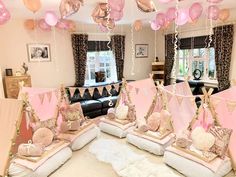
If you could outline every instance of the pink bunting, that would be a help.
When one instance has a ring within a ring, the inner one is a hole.
[[[183,101],[183,97],[182,96],[178,96],[176,95],[177,100],[179,104],[180,105],[181,105]]]
[[[52,97],[52,92],[48,92],[46,94],[49,102],[50,104]]]
[[[105,87],[97,87],[99,93],[101,96],[103,92],[103,88]]]
[[[69,87],[69,89],[71,97],[73,97],[75,92],[76,88],[73,87]]]
[[[91,87],[89,88],[88,89],[88,90],[91,96],[93,96],[94,90],[95,89]]]
[[[38,96],[40,100],[40,103],[43,104],[45,95],[44,94],[44,93],[40,94]]]
[[[79,88],[81,98],[82,96],[83,98],[83,96],[85,92],[85,88]]]
[[[226,103],[228,110],[230,113],[234,112],[234,111],[236,107],[236,101],[226,101]]]

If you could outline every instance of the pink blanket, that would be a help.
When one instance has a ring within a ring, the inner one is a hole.
[[[188,159],[197,163],[206,167],[211,170],[211,171],[215,173],[216,171],[217,173],[217,171],[221,165],[223,163],[230,160],[227,156],[224,160],[223,160],[219,158],[214,159],[214,160],[209,163],[206,162],[198,158],[184,152],[173,147],[174,146],[170,146],[166,148],[166,152],[167,151],[174,153],[175,153],[175,154]]]

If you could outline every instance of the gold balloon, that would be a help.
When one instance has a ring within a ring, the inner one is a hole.
[[[76,30],[76,25],[74,21],[70,20],[68,20],[68,31],[71,32],[75,32]]]
[[[220,9],[219,18],[220,20],[224,22],[229,18],[230,14],[230,10],[228,9],[222,9],[221,11]]]
[[[24,25],[27,30],[34,30],[36,27],[36,21],[32,19],[27,19],[29,20],[25,20]]]
[[[41,7],[41,1],[39,0],[23,0],[24,4],[28,9],[34,13],[38,11]]]
[[[59,9],[60,13],[62,18],[65,18],[77,12],[78,12],[78,11],[80,7],[80,5],[83,5],[83,0],[61,0],[60,6]]]
[[[93,11],[92,13],[92,17],[95,23],[102,23],[105,17],[106,19],[108,15],[107,10],[108,12],[107,7],[107,3],[99,3]]]
[[[110,19],[104,18],[101,24],[105,27],[111,30],[115,28],[115,24],[114,20]]]
[[[140,10],[147,13],[149,12],[153,12],[157,10],[156,9],[155,5],[152,0],[136,0],[137,5],[139,9]]]
[[[142,29],[142,21],[140,20],[136,20],[134,23],[134,27],[135,31],[141,31]]]

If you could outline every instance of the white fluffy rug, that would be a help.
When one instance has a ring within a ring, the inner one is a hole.
[[[147,158],[145,156],[137,154],[130,149],[128,145],[123,144],[119,143],[114,140],[103,139],[99,139],[99,140],[93,142],[88,151],[95,155],[98,160],[101,161],[111,164],[113,168],[119,176],[124,177],[179,177],[179,176],[173,173],[171,169],[163,164],[156,164],[149,162]]]

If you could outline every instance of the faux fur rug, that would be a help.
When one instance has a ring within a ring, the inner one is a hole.
[[[119,143],[114,140],[103,139],[99,139],[99,140],[93,142],[88,151],[95,155],[98,160],[103,162],[110,163],[118,175],[122,177],[179,177],[179,176],[173,173],[171,169],[163,164],[156,164],[149,162],[147,158],[143,155],[140,155],[132,151],[127,145]]]

